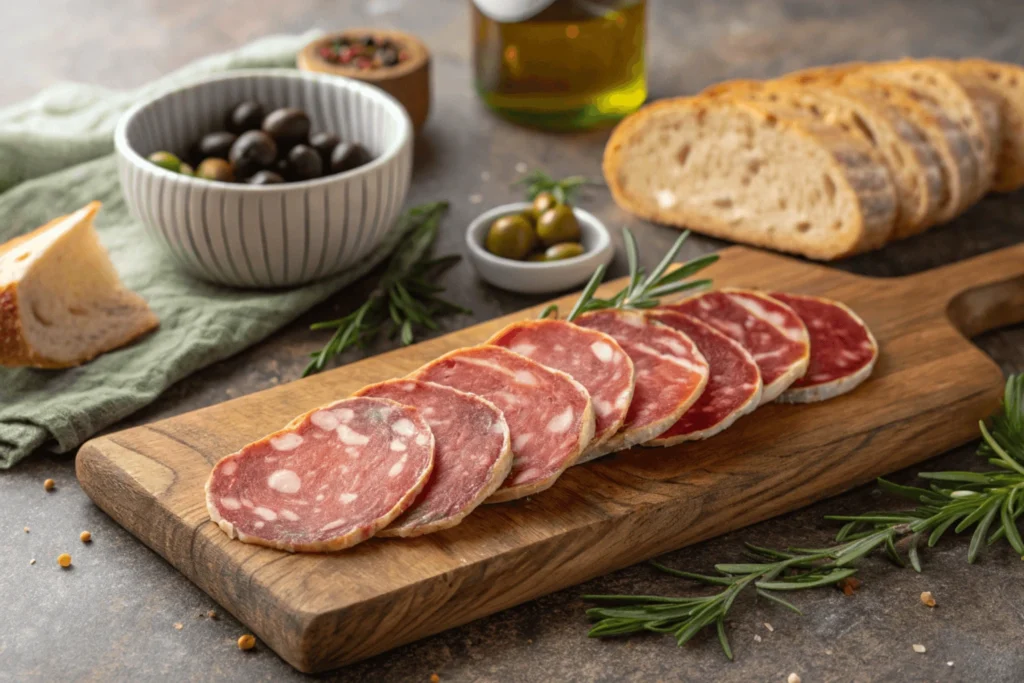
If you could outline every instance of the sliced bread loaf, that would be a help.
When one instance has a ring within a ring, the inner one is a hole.
[[[0,365],[57,368],[75,366],[125,344],[156,327],[159,321],[142,298],[124,287],[93,227],[93,218],[101,206],[97,201],[73,213],[56,219],[34,231],[0,246]]]
[[[625,119],[614,131],[606,147],[603,170],[614,197],[623,208],[651,220],[690,228],[713,236],[745,242],[822,259],[833,259],[882,246],[891,232],[896,213],[896,193],[890,174],[869,145],[854,137],[812,121],[781,119],[755,102],[701,96],[660,101]]]
[[[795,115],[838,128],[847,134],[857,136],[876,150],[890,171],[897,190],[898,210],[892,237],[898,238],[917,233],[926,228],[937,214],[937,207],[943,191],[940,162],[921,131],[895,108],[878,99],[865,100],[823,84],[805,86],[784,80],[780,81],[733,81],[731,88],[722,84],[712,91],[719,96],[739,97],[760,103],[780,116]]]
[[[1003,192],[1015,191],[1024,185],[1024,68],[1016,64],[1001,63],[980,59],[955,60],[933,60],[936,64],[950,73],[983,106],[995,104],[1000,127],[1001,143],[998,150],[993,189]],[[991,120],[991,111],[985,114]]]

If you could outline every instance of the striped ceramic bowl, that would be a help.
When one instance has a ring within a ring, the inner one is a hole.
[[[410,183],[412,163],[412,127],[401,104],[379,89],[346,78],[288,70],[237,71],[198,82],[134,106],[121,119],[114,134],[122,189],[132,212],[181,267],[200,279],[225,285],[250,288],[273,288],[299,285],[344,271],[368,255],[387,233],[401,209]],[[146,156],[158,150],[183,153],[204,133],[221,129],[225,115],[238,101],[257,100],[269,110],[285,106],[302,108],[310,115],[313,131],[328,131],[365,146],[375,160],[351,171],[308,181],[259,186],[204,180],[173,173],[147,161]]]

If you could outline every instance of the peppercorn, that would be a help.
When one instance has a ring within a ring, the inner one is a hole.
[[[72,559],[70,554],[64,553],[58,556],[57,561],[60,567],[65,568],[69,568],[72,563]]]
[[[244,634],[238,638],[237,645],[239,649],[245,651],[253,649],[256,643],[256,640],[254,636],[250,634]]]
[[[89,543],[92,539],[91,532],[87,531],[83,531],[80,535],[81,542],[85,543]]]
[[[43,484],[45,491],[52,491],[55,487],[55,481],[52,479],[46,479]]]

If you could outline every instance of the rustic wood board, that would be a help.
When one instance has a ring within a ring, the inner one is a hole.
[[[99,506],[249,626],[282,657],[301,671],[320,671],[352,662],[659,554],[801,507],[966,442],[977,435],[977,422],[997,407],[1002,385],[1001,370],[963,336],[1024,319],[1024,248],[1023,244],[919,275],[895,279],[865,278],[752,249],[730,247],[710,272],[718,286],[742,286],[823,295],[844,301],[862,315],[878,338],[882,353],[873,377],[851,394],[824,403],[801,406],[766,405],[714,439],[666,449],[636,449],[571,469],[549,490],[530,499],[480,508],[458,527],[417,539],[377,539],[332,555],[295,555],[231,541],[208,519],[202,486],[216,460],[288,422],[294,415],[343,396],[371,382],[403,375],[449,350],[481,342],[506,323],[535,315],[538,307],[263,392],[89,441],[79,452],[76,469],[82,486]]]

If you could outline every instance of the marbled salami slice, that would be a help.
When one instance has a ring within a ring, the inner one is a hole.
[[[635,385],[634,394],[623,426],[617,434],[596,449],[587,451],[580,462],[585,462],[612,452],[650,441],[672,426],[696,401],[704,390],[709,374],[708,363],[691,340],[682,333],[648,318],[642,313],[634,311],[604,310],[586,314],[574,321],[579,325],[604,332],[615,339],[631,358],[635,371]]]
[[[625,419],[634,392],[634,369],[631,359],[613,338],[599,331],[582,327],[569,322],[556,320],[529,320],[510,324],[491,338],[487,343],[507,348],[551,368],[567,373],[585,387],[591,396],[596,423],[594,436],[588,448],[597,448],[619,431]]]
[[[509,429],[502,413],[494,404],[480,397],[437,384],[407,379],[398,379],[367,386],[354,395],[389,399],[416,408],[432,430],[435,440],[434,468],[426,485],[411,506],[388,527],[378,532],[376,536],[418,536],[454,526],[496,490],[508,475],[512,464]]]
[[[787,306],[764,294],[750,290],[724,289],[699,294],[662,308],[694,316],[741,344],[753,357],[758,364],[763,384],[761,403],[767,403],[775,399],[806,372],[810,355],[810,343],[808,333],[799,317]]]
[[[778,398],[779,402],[798,403],[822,401],[851,391],[870,376],[878,356],[878,344],[863,320],[844,304],[819,297],[778,293],[771,293],[772,297],[791,307],[801,318],[809,331],[811,343],[810,361],[807,373]]]
[[[550,487],[562,472],[576,461],[593,436],[595,423],[591,400],[585,388],[566,374],[543,366],[523,356],[500,347],[483,345],[452,351],[411,374],[411,378],[445,385],[486,398],[503,412],[511,434],[513,461],[511,472],[501,486],[486,502],[502,502],[527,496]]]
[[[301,415],[283,429],[265,437],[218,461],[206,485],[207,506],[211,517],[228,536],[245,542],[289,551],[326,552],[347,548],[371,537],[409,507],[427,481],[434,465],[434,439],[429,426],[413,408],[379,398],[347,398]]]
[[[652,311],[649,316],[685,334],[694,342],[710,366],[710,374],[706,388],[700,397],[673,426],[652,441],[651,445],[668,446],[687,441],[706,439],[728,428],[740,417],[753,411],[759,405],[762,388],[762,382],[757,365],[752,356],[738,343],[694,317],[671,311]]]

